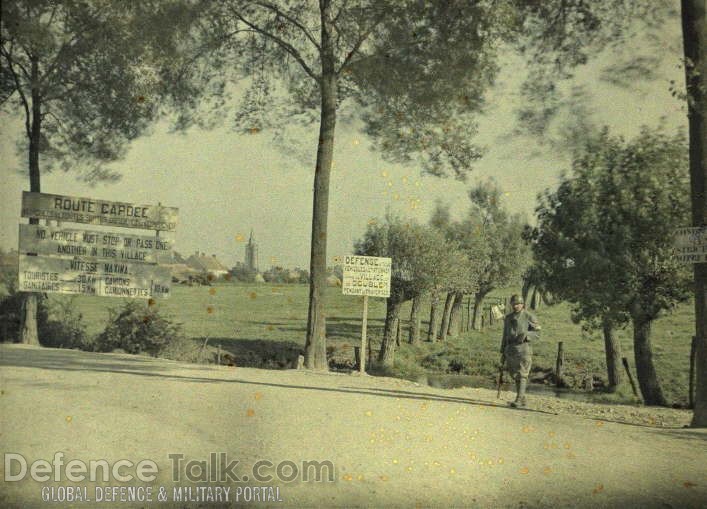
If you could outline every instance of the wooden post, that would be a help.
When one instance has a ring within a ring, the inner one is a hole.
[[[689,385],[688,404],[690,409],[694,409],[694,394],[695,384],[694,386],[695,378],[695,365],[696,359],[697,341],[697,337],[693,336],[691,344],[690,358],[689,369]]]
[[[639,397],[634,380],[629,368],[628,361],[626,357],[622,357],[622,363],[625,368],[628,377],[631,385],[634,396]]]
[[[220,365],[221,363],[221,346],[220,342],[217,346],[217,365]]]
[[[467,320],[466,329],[468,332],[471,328],[471,324],[472,316],[471,317],[472,311],[472,298],[470,295],[467,305]]]
[[[492,308],[492,306],[490,306],[489,309],[489,326],[492,326],[494,323],[494,318]]]
[[[483,330],[485,325],[485,318],[486,318],[483,312],[483,308],[482,307],[481,314],[481,329],[479,330]]]
[[[561,387],[564,385],[562,380],[564,360],[564,354],[563,343],[561,340],[558,344],[555,375],[556,373],[556,387]]]
[[[361,364],[361,347],[357,346],[354,347],[355,366],[360,366]]]
[[[362,322],[361,345],[361,351],[362,353],[367,351],[367,339],[366,335],[367,327],[368,300],[368,295],[363,295],[363,313]],[[359,367],[361,375],[365,373],[365,366],[366,362],[365,355],[361,354],[360,357]]]

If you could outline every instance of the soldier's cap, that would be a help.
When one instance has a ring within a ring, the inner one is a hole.
[[[520,304],[524,304],[524,301],[522,297],[516,294],[512,296],[510,301],[511,305]]]

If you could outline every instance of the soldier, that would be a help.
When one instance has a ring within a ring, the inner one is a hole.
[[[531,363],[532,353],[531,341],[539,338],[540,327],[535,317],[524,309],[524,299],[518,295],[512,295],[511,300],[512,312],[505,316],[501,350],[502,358],[515,381],[517,395],[515,401],[509,404],[513,407],[524,407],[526,403],[525,391],[527,386]]]

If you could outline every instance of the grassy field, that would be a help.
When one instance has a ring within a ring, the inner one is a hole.
[[[308,285],[222,284],[198,287],[173,286],[173,297],[158,302],[159,311],[183,325],[184,332],[200,346],[207,337],[209,345],[221,347],[235,356],[239,365],[258,365],[261,356],[292,360],[304,346],[307,316]],[[433,373],[452,373],[465,375],[488,386],[496,375],[501,329],[500,323],[481,331],[464,332],[457,338],[414,346],[406,344],[407,333],[405,320],[401,347],[397,353],[395,367],[384,374],[421,380]],[[536,312],[543,328],[541,341],[534,345],[534,372],[531,378],[539,379],[554,369],[558,341],[564,341],[567,378],[574,386],[581,385],[588,375],[606,380],[602,332],[587,333],[571,322],[568,304],[560,304],[552,307],[543,307]],[[658,374],[669,402],[682,405],[687,404],[689,354],[694,325],[693,304],[683,304],[672,313],[660,318],[653,327],[653,351]],[[338,367],[354,366],[353,346],[360,344],[362,297],[342,296],[339,288],[327,288],[327,335],[330,352]],[[73,299],[73,303],[82,314],[89,334],[97,334],[105,327],[109,308],[120,306],[121,299],[55,296],[51,299]],[[385,299],[370,298],[367,333],[376,352],[381,339],[385,312]],[[630,327],[616,332],[625,356],[634,370],[632,332]],[[595,396],[608,402],[626,402],[634,400],[627,384],[615,394]],[[513,290],[497,291],[496,296],[508,296]],[[403,318],[409,317],[409,302],[403,309]],[[428,318],[429,306],[423,308],[423,319]],[[423,320],[423,331],[428,324]]]

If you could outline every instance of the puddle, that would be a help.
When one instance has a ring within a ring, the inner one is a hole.
[[[427,374],[427,383],[430,387],[449,389],[464,387],[494,389],[498,388],[486,378],[481,376],[446,374]],[[585,392],[575,391],[565,388],[558,388],[548,385],[532,383],[528,385],[527,393],[542,396],[574,400],[572,401],[592,402],[591,394]],[[512,391],[515,389],[513,381],[508,381],[503,384],[503,390]]]

